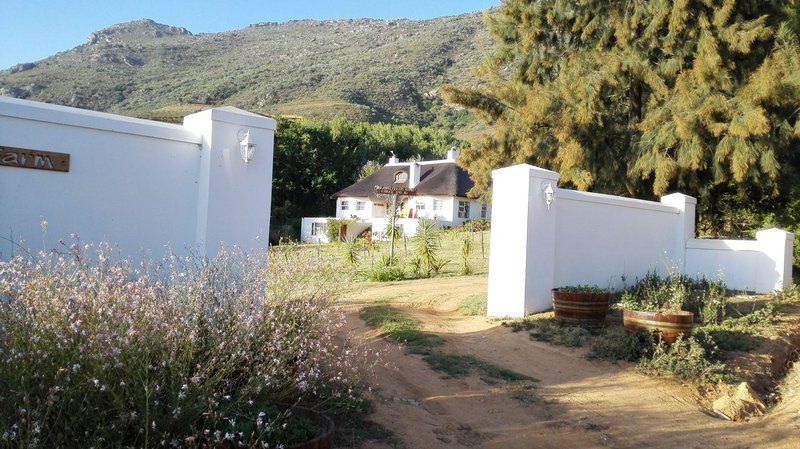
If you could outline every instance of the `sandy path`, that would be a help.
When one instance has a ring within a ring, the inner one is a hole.
[[[460,298],[485,291],[486,277],[475,276],[374,285],[352,294],[349,302],[352,331],[387,351],[386,358],[395,368],[379,368],[374,372],[373,381],[377,388],[372,400],[375,409],[371,419],[393,431],[406,448],[588,448],[601,447],[624,448],[783,448],[800,449],[800,390],[790,395],[767,416],[744,423],[732,423],[709,416],[698,406],[695,390],[666,379],[655,379],[636,374],[630,366],[588,361],[582,358],[583,351],[557,347],[529,340],[526,332],[515,333],[483,318],[466,318],[454,312]],[[537,391],[543,403],[530,403],[511,398],[517,387],[487,384],[475,376],[464,379],[443,379],[417,356],[405,354],[402,349],[381,340],[356,317],[358,308],[376,301],[388,301],[423,322],[425,329],[447,338],[444,351],[475,355],[492,363],[539,379]]]

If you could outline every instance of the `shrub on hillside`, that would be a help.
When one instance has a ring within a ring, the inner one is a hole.
[[[208,447],[219,445],[254,447],[284,443],[289,436],[303,434],[302,429],[281,428],[277,412],[279,403],[305,403],[322,409],[336,407],[356,401],[367,356],[340,337],[344,318],[331,308],[338,295],[338,270],[321,260],[305,260],[302,251],[286,251],[271,258],[268,272],[264,256],[250,256],[227,250],[212,260],[169,257],[159,264],[138,266],[127,260],[115,260],[109,247],[93,248],[75,246],[61,256],[18,257],[0,266],[0,447],[117,447],[180,446]]]

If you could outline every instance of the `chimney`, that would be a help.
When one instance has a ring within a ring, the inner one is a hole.
[[[449,150],[447,152],[447,160],[451,161],[455,161],[457,157],[458,158],[460,154],[456,146],[454,146]]]
[[[392,151],[388,164],[396,164],[400,161],[399,160]]]
[[[420,181],[420,173],[421,169],[419,164],[415,162],[411,162],[409,166],[409,188],[412,189],[418,185]]]

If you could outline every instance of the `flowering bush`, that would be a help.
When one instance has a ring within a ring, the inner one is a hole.
[[[158,264],[138,264],[113,258],[109,246],[92,247],[75,244],[62,254],[19,257],[0,263],[0,447],[214,447],[218,446],[271,447],[285,442],[288,433],[280,404],[305,404],[320,409],[343,406],[358,401],[361,377],[370,360],[366,350],[354,347],[342,335],[343,315],[333,309],[341,283],[336,267],[305,252],[288,250],[271,252],[268,270],[265,257],[226,250],[212,260],[170,256]]]

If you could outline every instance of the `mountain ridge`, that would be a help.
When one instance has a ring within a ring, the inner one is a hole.
[[[90,34],[86,43],[36,62],[20,64],[0,72],[0,94],[21,98],[169,121],[178,121],[181,116],[207,107],[230,105],[270,115],[292,115],[318,119],[344,118],[363,121],[404,123],[442,127],[459,127],[467,120],[465,112],[445,106],[438,96],[438,87],[449,82],[471,83],[470,69],[481,61],[491,45],[479,12],[423,20],[387,19],[294,20],[282,23],[259,22],[240,29],[215,33],[193,33],[187,29],[142,19],[116,24]]]

